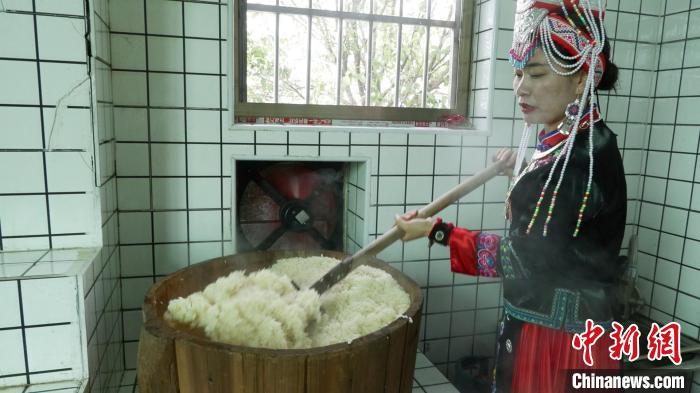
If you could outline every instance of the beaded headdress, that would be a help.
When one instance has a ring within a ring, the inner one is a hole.
[[[591,124],[591,130],[588,134],[589,140],[589,173],[587,185],[578,213],[578,218],[573,236],[577,237],[590,194],[593,175],[593,139],[592,124],[595,119],[597,105],[595,91],[602,78],[606,64],[603,50],[606,37],[603,27],[604,9],[603,0],[517,0],[512,47],[509,51],[509,60],[516,69],[524,69],[537,47],[541,47],[545,58],[551,69],[558,74],[565,76],[572,75],[583,69],[587,76],[583,93],[575,103],[567,107],[566,115],[558,130],[567,137],[560,152],[556,158],[541,192],[527,230],[529,234],[539,214],[542,203],[558,166],[562,164],[560,175],[552,194],[543,231],[545,237],[555,206],[559,188],[564,177],[576,136],[584,116],[582,108],[589,108],[588,114]],[[514,181],[512,188],[519,177],[523,160],[534,125],[526,124],[517,154]],[[574,18],[579,20],[578,26]],[[564,48],[564,53],[558,48]]]

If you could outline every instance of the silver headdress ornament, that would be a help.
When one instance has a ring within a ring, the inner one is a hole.
[[[583,69],[587,74],[584,90],[573,109],[571,105],[567,108],[565,119],[559,126],[559,132],[568,136],[553,164],[546,182],[540,194],[535,210],[528,226],[527,233],[531,232],[556,169],[563,160],[562,169],[552,195],[543,231],[545,237],[555,206],[557,197],[583,116],[584,108],[588,108],[590,125],[589,140],[589,173],[587,185],[578,213],[578,218],[573,236],[578,236],[582,219],[590,194],[593,176],[593,124],[597,119],[595,90],[600,82],[606,66],[603,51],[606,38],[603,23],[605,8],[603,0],[517,0],[512,48],[508,51],[510,62],[516,69],[523,69],[531,58],[536,48],[540,47],[549,66],[556,73],[563,76],[572,75]],[[519,177],[528,142],[534,125],[526,124],[518,150],[512,188]],[[564,54],[559,48],[564,48]]]

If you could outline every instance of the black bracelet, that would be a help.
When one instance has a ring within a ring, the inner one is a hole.
[[[437,243],[447,246],[449,243],[449,239],[451,232],[454,227],[452,223],[444,223],[441,218],[437,218],[436,222],[433,227],[428,237],[429,239],[429,244]]]

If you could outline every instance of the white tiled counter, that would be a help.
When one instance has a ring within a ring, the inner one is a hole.
[[[412,393],[460,393],[433,364],[420,352],[417,355]],[[122,383],[118,393],[138,393],[138,388],[136,385],[136,371],[127,371],[122,379]]]
[[[0,347],[2,351],[0,358],[0,392],[84,392],[88,374],[88,358],[87,337],[88,325],[93,323],[90,313],[86,313],[85,294],[92,280],[93,264],[99,254],[99,248],[12,252],[0,252]]]
[[[5,393],[80,393],[84,391],[87,381],[67,381],[65,382],[59,382],[43,384],[34,384],[30,386],[9,387],[5,388],[0,388],[0,392]]]

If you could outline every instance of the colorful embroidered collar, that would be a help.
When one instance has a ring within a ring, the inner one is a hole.
[[[536,148],[537,152],[542,152],[547,151],[568,138],[569,134],[568,132],[563,132],[558,128],[548,132],[544,128],[539,132],[537,137],[538,141]],[[578,132],[582,132],[588,129],[590,125],[590,111],[586,110],[579,123]],[[601,117],[596,104],[593,111],[594,123],[598,122]]]

